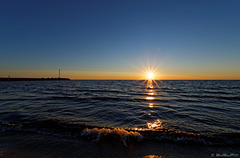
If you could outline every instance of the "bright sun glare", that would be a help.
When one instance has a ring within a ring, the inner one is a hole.
[[[147,79],[150,80],[154,79],[154,74],[152,72],[148,72],[150,73],[147,73]]]
[[[159,76],[158,70],[159,66],[155,66],[151,67],[148,63],[148,66],[143,67],[143,70],[142,71],[144,75],[144,80],[142,84],[142,85],[146,83],[146,88],[149,89],[153,89],[154,87],[154,85],[159,88],[160,88],[157,82],[157,79]],[[150,99],[149,97],[148,99]]]

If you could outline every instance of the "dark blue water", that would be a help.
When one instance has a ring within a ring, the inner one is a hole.
[[[240,81],[157,81],[159,87],[147,88],[143,81],[104,81],[34,81],[0,82],[0,124],[2,133],[8,130],[31,131],[44,131],[50,133],[67,133],[75,136],[79,131],[79,135],[86,128],[92,129],[96,127],[100,129],[104,127],[109,129],[120,128],[129,131],[138,131],[143,137],[156,138],[159,140],[166,139],[197,141],[212,144],[239,144],[240,134]]]

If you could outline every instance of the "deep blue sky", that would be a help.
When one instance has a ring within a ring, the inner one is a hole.
[[[73,78],[84,78],[82,72],[121,72],[122,74],[137,71],[136,67],[146,64],[147,61],[156,65],[160,64],[159,70],[165,78],[173,78],[180,79],[189,76],[189,78],[219,78],[240,79],[240,1],[236,0],[180,0],[167,0],[163,1],[159,0],[131,1],[111,1],[94,1],[88,0],[84,1],[38,0],[1,0],[0,5],[0,76],[5,76],[9,73],[16,76],[20,74],[16,71],[35,70],[41,71],[62,69],[68,72],[69,77],[74,70]]]

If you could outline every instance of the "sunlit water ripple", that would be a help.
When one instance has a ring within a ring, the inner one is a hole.
[[[0,82],[0,119],[2,129],[10,126],[23,125],[28,124],[28,127],[36,128],[39,122],[46,122],[40,126],[45,128],[49,127],[58,128],[57,124],[64,123],[64,127],[70,125],[77,125],[86,127],[111,128],[122,128],[127,130],[142,131],[154,131],[171,130],[203,135],[205,136],[214,135],[229,135],[234,138],[239,137],[240,127],[240,81],[164,81],[158,82],[160,88],[156,87],[152,89],[142,85],[143,81],[104,81],[40,81]]]

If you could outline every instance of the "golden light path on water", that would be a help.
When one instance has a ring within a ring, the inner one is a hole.
[[[149,104],[149,108],[152,109],[154,108],[154,103],[151,101],[154,101],[155,98],[154,85],[153,86],[154,82],[156,86],[159,87],[159,86],[155,80],[154,79],[154,74],[153,72],[149,72],[148,74],[147,72],[147,78],[148,82],[147,80],[146,90],[148,91],[147,93],[147,97],[145,99],[149,101],[150,101]],[[156,130],[162,128],[162,121],[161,123],[160,119],[155,120],[157,121],[151,122],[147,122],[147,129],[150,130]],[[149,117],[151,115],[150,111],[149,113]]]
[[[154,102],[152,102],[156,99],[155,96],[156,94],[154,90],[154,87],[158,87],[156,88],[161,89],[155,80],[155,73],[152,71],[148,71],[150,72],[146,72],[146,79],[143,83],[142,85],[146,83],[146,86],[145,91],[147,92],[146,95],[145,100],[149,101],[148,106],[151,110],[152,111],[147,114],[150,116],[151,116],[151,112],[153,112],[154,106]],[[142,128],[135,128],[132,130],[139,130],[137,131],[148,130],[158,130],[163,128],[162,120],[158,119],[153,122],[147,122],[146,124],[147,128],[146,129]]]

